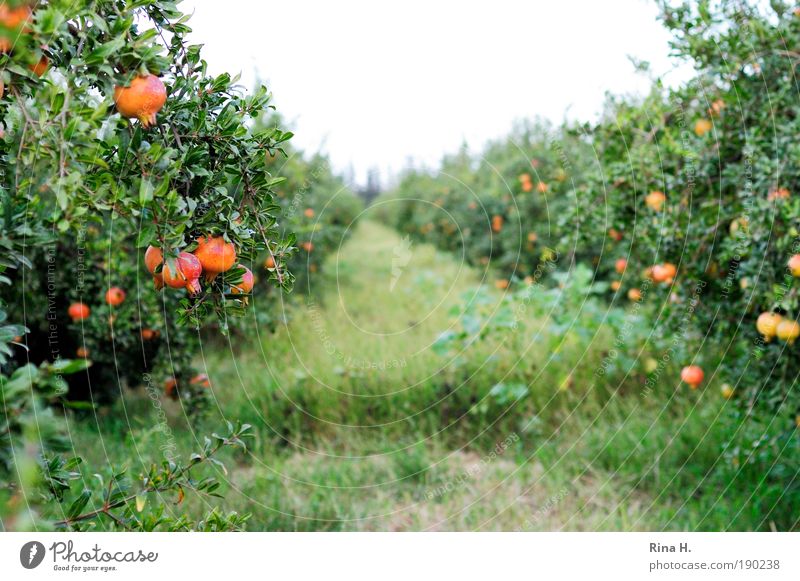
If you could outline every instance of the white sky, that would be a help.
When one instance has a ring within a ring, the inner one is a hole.
[[[324,149],[340,171],[352,164],[360,183],[371,165],[379,167],[383,177],[404,167],[409,156],[433,166],[445,152],[454,152],[465,139],[474,148],[509,131],[514,120],[539,115],[558,122],[565,117],[590,121],[599,113],[606,93],[643,93],[650,83],[635,72],[628,56],[650,61],[653,71],[662,75],[675,67],[668,57],[668,35],[656,18],[656,7],[648,0],[542,0],[536,1],[406,0],[402,2],[294,0],[184,0],[182,10],[192,12],[193,42],[205,44],[204,55],[212,72],[241,72],[244,85],[252,87],[258,77],[265,80],[275,96],[274,103],[293,126],[296,146],[309,150]],[[687,77],[688,68],[672,73],[672,79]]]

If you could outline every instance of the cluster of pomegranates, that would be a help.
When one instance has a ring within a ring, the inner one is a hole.
[[[655,265],[649,268],[646,273],[654,282],[666,284],[668,285],[672,283],[677,273],[677,268],[674,264],[667,262]]]
[[[165,262],[161,249],[150,245],[145,252],[145,266],[152,275],[157,290],[167,286],[171,288],[184,288],[192,295],[199,293],[201,289],[200,279],[202,275],[209,283],[218,275],[235,267],[245,269],[241,282],[231,287],[231,294],[249,294],[254,286],[254,277],[250,269],[236,262],[237,257],[234,245],[220,237],[202,237],[197,240],[197,247],[193,253],[180,252],[172,268]]]
[[[176,377],[170,377],[164,381],[164,391],[166,396],[174,399],[178,399],[178,383]],[[190,381],[190,385],[209,389],[211,386],[210,378],[205,374],[201,373],[194,376]]]

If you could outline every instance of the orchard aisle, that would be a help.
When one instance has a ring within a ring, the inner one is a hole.
[[[208,360],[215,384],[221,392],[219,412],[248,421],[259,428],[259,439],[248,462],[233,473],[226,506],[254,514],[251,528],[273,530],[471,530],[624,528],[642,504],[642,494],[630,499],[621,516],[623,494],[593,475],[574,482],[544,467],[512,429],[493,429],[468,411],[491,386],[492,377],[480,377],[454,391],[447,378],[447,359],[431,350],[431,343],[455,321],[451,308],[475,297],[481,282],[481,274],[427,245],[410,245],[394,231],[373,222],[365,222],[311,285],[324,289],[316,298],[303,298],[303,306],[290,310],[290,321],[277,338],[265,337],[261,350],[245,349],[239,355]]]

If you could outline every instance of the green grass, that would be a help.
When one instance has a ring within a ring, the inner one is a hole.
[[[283,310],[288,322],[272,335],[251,325],[231,339],[205,341],[201,360],[213,382],[213,406],[203,422],[188,422],[178,404],[164,403],[176,447],[188,455],[203,434],[235,418],[255,425],[255,437],[246,456],[227,457],[225,509],[251,513],[250,530],[705,530],[791,528],[800,505],[792,468],[746,450],[724,449],[741,427],[714,388],[692,392],[678,388],[674,377],[663,377],[658,390],[641,398],[640,376],[598,384],[593,374],[612,338],[602,324],[588,341],[569,331],[554,337],[548,318],[532,307],[521,333],[495,334],[466,348],[457,358],[435,353],[430,345],[456,322],[452,307],[483,299],[490,313],[500,307],[500,292],[479,292],[483,275],[428,246],[417,245],[392,289],[392,261],[401,238],[380,225],[366,222],[312,282],[313,297],[295,296],[284,304],[255,304],[254,308]],[[127,462],[134,472],[159,457],[165,441],[154,406],[134,389],[95,421],[70,422],[76,449],[94,465]],[[525,398],[499,403],[490,390],[499,382],[529,386]],[[591,327],[577,311],[576,328]],[[193,501],[188,508],[197,511],[203,502]]]

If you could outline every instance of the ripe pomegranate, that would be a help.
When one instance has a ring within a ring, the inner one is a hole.
[[[158,248],[149,245],[145,253],[144,259],[147,270],[153,275],[160,276],[160,273],[156,275],[156,269],[163,263],[163,256],[162,251]]]
[[[167,96],[165,86],[159,78],[150,74],[142,76],[138,76],[132,80],[129,87],[116,86],[114,90],[114,101],[118,111],[123,117],[139,119],[144,129],[156,124],[156,116],[166,102]]]
[[[177,399],[178,394],[177,393],[177,381],[175,377],[171,377],[164,381],[164,385],[165,395],[173,399]]]
[[[533,182],[528,181],[521,183],[521,188],[523,192],[528,193],[532,191],[534,187],[532,183]]]
[[[794,254],[789,260],[787,265],[789,269],[794,277],[800,277],[800,254]]]
[[[780,188],[776,188],[770,191],[768,195],[768,200],[771,201],[786,199],[790,198],[790,193],[788,189],[784,187]]]
[[[700,119],[695,123],[694,130],[698,137],[702,137],[711,130],[713,126],[711,122],[707,119]]]
[[[709,114],[713,115],[717,115],[721,113],[721,112],[725,107],[725,102],[721,99],[717,99],[712,102],[711,106],[709,109]]]
[[[49,70],[50,63],[46,56],[42,56],[37,63],[28,66],[29,70],[31,70],[36,76],[41,77]]]
[[[495,287],[498,289],[503,290],[508,288],[509,286],[509,281],[505,279],[500,279],[496,281],[495,282]]]
[[[76,357],[85,359],[89,357],[89,350],[84,347],[81,347],[76,350]]]
[[[190,380],[190,384],[206,388],[210,388],[211,386],[210,380],[206,374],[197,374]]]
[[[148,328],[144,328],[141,332],[141,338],[146,341],[154,340],[161,335],[159,331]]]
[[[704,372],[698,365],[691,365],[683,368],[681,372],[681,379],[693,389],[696,389],[702,382],[704,378]]]
[[[5,30],[0,35],[0,52],[5,53],[9,52],[13,46],[12,38],[18,33],[27,33],[27,26],[25,26],[32,16],[31,8],[25,5],[14,8],[9,7],[4,1],[0,5],[0,24]]]
[[[491,227],[493,232],[498,233],[502,230],[503,225],[504,221],[503,217],[499,215],[494,215],[492,218]]]
[[[777,325],[776,332],[777,337],[782,341],[786,341],[789,345],[793,345],[798,337],[800,336],[800,324],[796,321],[784,319]]]
[[[304,212],[305,217],[309,218],[313,218],[315,214],[314,210],[311,208],[307,208]]]
[[[268,269],[274,269],[276,265],[275,260],[273,256],[269,256],[265,261],[264,263],[264,267]]]
[[[68,315],[72,318],[73,322],[83,320],[89,317],[91,311],[89,307],[81,302],[79,302],[70,304],[68,311]]]
[[[549,188],[548,184],[544,183],[546,182],[538,182],[536,187],[538,192],[543,194],[547,192]]]
[[[236,263],[236,251],[233,244],[225,241],[223,237],[200,237],[197,242],[198,246],[193,255],[198,259],[205,274],[207,279],[211,280],[220,273],[231,269]]]
[[[609,237],[618,242],[622,240],[623,236],[622,232],[619,231],[614,228],[610,228],[608,232]]]
[[[671,283],[677,273],[677,269],[674,264],[668,263],[652,266],[651,276],[654,281],[658,283]]]
[[[533,232],[529,232],[527,236],[527,240],[532,243],[537,241],[538,237],[537,233]]]
[[[628,298],[632,301],[637,302],[641,300],[642,296],[641,292],[639,289],[633,288],[628,291]]]
[[[530,174],[526,173],[522,173],[518,178],[520,183],[523,184],[531,182],[531,178]]]
[[[758,317],[756,325],[758,331],[764,337],[765,343],[770,341],[777,335],[777,328],[783,318],[781,315],[771,312],[764,312]]]
[[[647,207],[654,211],[658,212],[662,210],[666,197],[664,193],[660,191],[653,191],[648,194],[645,198],[645,203]]]
[[[621,281],[616,280],[611,282],[610,286],[611,290],[615,291],[615,292],[619,290],[621,287]]]
[[[627,267],[627,260],[623,258],[619,258],[615,263],[615,268],[616,272],[620,274],[624,273]]]
[[[105,295],[105,299],[106,303],[112,306],[118,306],[124,302],[126,295],[125,291],[118,287],[114,286],[114,287],[109,288]]]
[[[248,268],[240,264],[236,268],[244,268],[245,272],[242,276],[242,281],[236,285],[232,285],[231,290],[231,294],[248,294],[251,292],[255,282],[253,274]]]
[[[302,242],[301,247],[309,253],[313,250],[314,247],[312,242]]]
[[[200,289],[198,280],[202,272],[202,267],[200,262],[195,255],[185,252],[181,252],[175,262],[176,273],[172,273],[168,263],[165,263],[162,270],[163,283],[172,288],[186,288],[191,292],[196,292]]]

